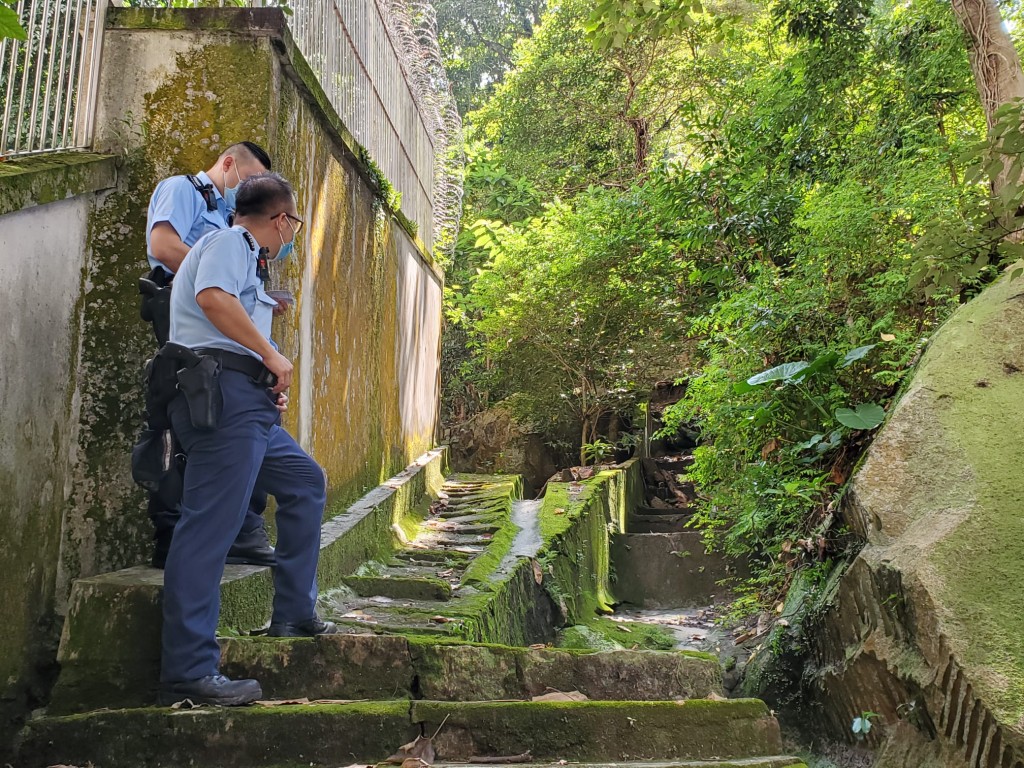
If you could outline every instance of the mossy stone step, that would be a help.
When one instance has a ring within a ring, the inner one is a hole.
[[[517,648],[493,645],[431,642],[421,638],[365,635],[326,636],[310,639],[241,638],[222,640],[222,671],[230,677],[255,677],[262,685],[265,696],[276,699],[374,699],[416,697],[445,701],[478,701],[500,699],[529,699],[552,691],[578,691],[593,700],[677,700],[706,697],[723,693],[719,661],[710,655],[688,652],[616,651],[604,652]]]
[[[465,703],[409,701],[234,708],[105,710],[88,714],[30,721],[21,735],[19,750],[24,765],[83,764],[88,762],[107,768],[177,768],[182,765],[263,768],[298,762],[318,766],[380,761],[417,735],[438,733],[433,742],[440,760],[468,760],[475,757],[530,753],[538,760],[600,761],[741,759],[781,753],[781,741],[777,723],[763,703],[755,700],[670,702],[493,702]]]
[[[480,755],[512,755],[530,752],[537,759],[630,761],[628,760],[739,758],[778,754],[782,748],[778,725],[765,704],[758,700],[709,701],[694,700],[683,702],[492,702],[466,703],[414,702],[412,716],[428,735],[438,731],[434,744],[440,759],[467,759]]]
[[[379,576],[352,576],[343,578],[343,582],[357,594],[364,597],[383,596],[395,599],[447,601],[452,598],[452,584],[437,577],[409,576],[384,574]]]
[[[472,554],[446,550],[422,548],[409,548],[400,551],[393,556],[396,561],[419,563],[435,563],[452,567],[459,567],[467,565],[473,558]]]

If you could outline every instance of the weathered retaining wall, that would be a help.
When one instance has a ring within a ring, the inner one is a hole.
[[[53,158],[44,174],[13,180],[14,171],[32,171],[32,161],[5,162],[0,181],[0,299],[9,317],[0,334],[0,523],[4,531],[0,555],[0,606],[6,617],[0,632],[0,694],[17,711],[24,703],[31,668],[51,661],[53,648],[38,645],[35,629],[41,624],[53,640],[73,579],[146,561],[150,533],[141,494],[131,485],[127,457],[141,418],[139,371],[153,351],[150,331],[138,318],[137,278],[145,271],[144,220],[151,189],[162,176],[208,168],[225,146],[247,138],[268,147],[275,165],[297,187],[300,214],[307,222],[292,260],[272,269],[272,287],[292,290],[298,299],[293,313],[275,321],[275,338],[297,366],[287,426],[328,471],[332,513],[393,474],[434,444],[437,407],[441,274],[380,202],[378,177],[327,102],[307,66],[294,49],[280,11],[232,9],[179,11],[114,9],[109,13],[101,69],[94,160],[86,181],[69,172],[82,158]],[[69,197],[73,198],[22,211],[24,205]]]
[[[1024,299],[1024,284],[1004,278],[959,310],[935,336],[909,388],[874,443],[853,483],[846,507],[846,520],[867,542],[859,557],[827,585],[819,609],[802,629],[812,654],[803,680],[821,708],[822,722],[836,734],[849,733],[851,721],[866,710],[883,716],[870,741],[880,749],[877,765],[892,768],[1022,768],[1024,761],[1024,571],[1022,565],[1024,490],[1019,473],[1024,460]]]

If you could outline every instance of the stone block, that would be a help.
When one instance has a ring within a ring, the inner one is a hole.
[[[413,650],[418,678],[420,696],[426,699],[444,701],[472,701],[515,698],[524,698],[525,692],[518,678],[518,660],[521,650],[499,646],[443,645],[415,644]]]
[[[452,586],[443,579],[424,577],[382,576],[349,576],[342,581],[358,595],[368,597],[377,595],[397,599],[446,601],[452,597]]]
[[[363,634],[321,636],[314,638],[235,638],[222,640],[221,672],[232,678],[252,677],[260,681],[266,699],[363,699],[386,700],[412,697],[414,671],[407,641],[404,637]]]
[[[482,755],[517,755],[529,751],[535,760],[596,761],[740,758],[779,754],[782,746],[778,725],[762,702],[754,700],[712,701],[705,700],[685,702],[495,702],[463,703],[413,702],[412,718],[428,735],[438,731],[434,745],[441,760],[463,760]]]
[[[49,765],[95,765],[104,768],[179,768],[190,765],[223,768],[279,768],[283,766],[335,765],[382,760],[420,733],[410,721],[408,701],[321,705],[256,706],[240,708],[202,708],[193,710],[147,709],[102,711],[87,714],[34,720],[23,730],[18,746],[19,763],[27,768]]]
[[[643,651],[614,651],[594,653],[577,653],[549,650],[538,650],[525,653],[521,660],[521,674],[527,696],[531,697],[543,694],[550,689],[562,691],[579,691],[594,700],[619,701],[664,701],[705,698],[712,694],[723,694],[720,664],[706,655],[681,652]]]
[[[739,564],[715,553],[706,553],[701,533],[693,531],[672,533],[619,534],[612,538],[611,554],[614,571],[616,575],[615,594],[621,601],[646,608],[680,608],[706,605],[727,591],[716,583],[746,570]]]

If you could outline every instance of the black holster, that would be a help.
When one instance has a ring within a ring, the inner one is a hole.
[[[201,358],[188,347],[167,342],[145,366],[144,377],[146,421],[148,428],[156,430],[170,429],[171,425],[166,408],[178,393],[178,382],[177,375],[179,370],[197,365]]]
[[[170,318],[170,299],[173,276],[162,268],[156,267],[149,273],[139,279],[139,289],[141,296],[140,315],[143,320],[152,324],[158,346],[162,347],[169,340]]]
[[[191,423],[195,429],[203,431],[215,430],[218,426],[223,408],[223,397],[220,381],[221,363],[213,356],[199,356],[197,364],[179,369],[176,376],[179,390],[184,394],[189,408]]]

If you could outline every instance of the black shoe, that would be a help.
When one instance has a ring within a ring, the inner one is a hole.
[[[334,623],[321,620],[317,615],[304,622],[296,623],[272,622],[267,632],[268,637],[311,637],[319,635],[330,635],[339,634],[340,630]]]
[[[251,703],[261,698],[263,694],[259,683],[254,679],[232,680],[222,675],[212,675],[195,680],[161,684],[158,694],[158,703],[163,706],[169,706],[187,699],[196,705],[205,704],[220,706],[238,706]]]
[[[173,534],[173,528],[166,532],[157,532],[154,536],[154,547],[151,559],[152,567],[159,569],[164,569],[170,546]]]
[[[242,564],[264,566],[276,566],[275,550],[270,544],[269,538],[264,526],[262,525],[249,532],[240,532],[230,549],[225,562],[231,564]]]

